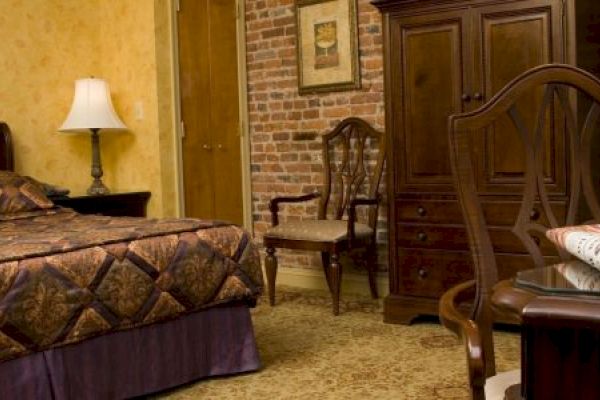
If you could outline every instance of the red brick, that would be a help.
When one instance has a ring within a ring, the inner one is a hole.
[[[262,30],[266,28],[270,28],[273,27],[273,21],[266,19],[262,19],[264,20],[259,20],[251,22],[247,24],[248,30],[252,32]]]
[[[265,39],[279,36],[283,35],[284,31],[284,28],[280,27],[277,28],[269,29],[262,32],[261,34],[263,39]]]
[[[365,64],[365,68],[368,69],[382,70],[383,66],[383,63],[381,58],[377,58],[375,59],[371,59],[366,61]]]
[[[278,27],[288,25],[293,25],[295,22],[295,17],[293,16],[285,16],[287,17],[282,17],[274,19],[272,24],[276,27]]]
[[[330,107],[332,108],[325,109],[323,113],[323,116],[327,118],[345,117],[349,117],[350,115],[349,109],[346,107]]]
[[[307,110],[302,113],[302,117],[305,119],[314,119],[319,117],[319,113],[320,114],[318,109],[310,109],[312,110]]]
[[[351,106],[351,114],[354,115],[372,115],[376,113],[377,111],[377,104],[365,104],[363,105],[355,105]]]

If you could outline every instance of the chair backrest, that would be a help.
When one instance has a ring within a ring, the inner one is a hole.
[[[516,195],[521,199],[519,211],[514,216],[512,231],[520,241],[536,267],[544,266],[544,258],[539,246],[540,240],[545,240],[544,233],[550,228],[600,220],[600,209],[595,187],[599,184],[594,179],[591,164],[595,133],[600,112],[600,80],[588,73],[572,66],[557,64],[551,64],[534,68],[517,77],[477,111],[451,116],[449,122],[451,160],[457,192],[464,216],[475,271],[476,287],[476,297],[472,316],[482,331],[484,354],[488,375],[494,374],[494,356],[491,329],[492,319],[489,302],[492,289],[498,280],[498,271],[492,243],[479,197],[480,188],[476,179],[474,169],[476,165],[472,144],[501,118],[505,119],[504,127],[512,125],[520,142],[514,145],[515,151],[523,150],[525,167],[523,179],[522,192]],[[548,136],[564,144],[565,165],[568,173],[564,178],[565,193],[552,193],[551,185],[557,185],[547,177],[548,162]],[[530,110],[532,98],[537,102],[537,115],[522,115],[519,110],[519,102],[523,106],[523,99]],[[551,201],[559,196],[566,206],[562,212],[557,212]],[[555,249],[554,258],[568,259],[570,255]],[[553,135],[547,135],[549,129]]]
[[[13,154],[11,133],[9,128],[7,124],[0,121],[0,170],[14,170],[14,161]]]
[[[352,117],[342,121],[329,133],[323,136],[323,156],[324,187],[319,207],[319,219],[342,219],[351,201],[359,196],[373,198],[377,196],[384,166],[386,148],[385,135],[371,127],[367,122],[361,119]],[[375,230],[377,215],[377,207],[370,207],[368,213],[368,224]]]

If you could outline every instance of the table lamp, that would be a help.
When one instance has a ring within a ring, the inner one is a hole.
[[[90,195],[104,195],[109,193],[109,189],[104,184],[101,179],[103,175],[99,145],[99,133],[100,129],[122,130],[127,129],[116,113],[112,104],[108,83],[102,79],[92,77],[76,80],[74,99],[69,114],[58,131],[64,132],[77,132],[90,130],[91,134],[92,152],[92,161],[91,174],[93,182],[86,192]]]

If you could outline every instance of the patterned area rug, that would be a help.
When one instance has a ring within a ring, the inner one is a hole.
[[[157,399],[181,400],[202,399],[375,399],[415,400],[446,399],[469,400],[464,347],[440,325],[433,322],[418,322],[410,326],[383,324],[381,302],[366,298],[344,295],[340,316],[332,317],[330,297],[327,292],[299,290],[278,286],[277,305],[272,309],[264,300],[253,312],[253,319],[263,367],[259,372],[197,382],[160,395]],[[499,372],[519,367],[519,337],[513,333],[501,332],[496,334],[497,364]]]

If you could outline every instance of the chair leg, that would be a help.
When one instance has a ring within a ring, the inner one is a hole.
[[[377,299],[379,297],[378,294],[377,283],[376,279],[377,273],[377,250],[376,245],[371,245],[367,250],[367,264],[368,276],[371,294],[373,299]]]
[[[321,252],[322,264],[329,291],[332,292],[331,279],[329,269],[330,261],[330,257],[329,253],[325,252]]]
[[[275,306],[275,283],[277,272],[277,259],[275,255],[275,248],[269,247],[266,249],[265,268],[267,277],[268,289],[269,302],[271,306]]]
[[[340,296],[341,276],[341,266],[339,262],[339,257],[337,253],[333,253],[330,257],[330,274],[331,288],[333,307],[333,313],[335,316],[339,315],[339,300]]]

